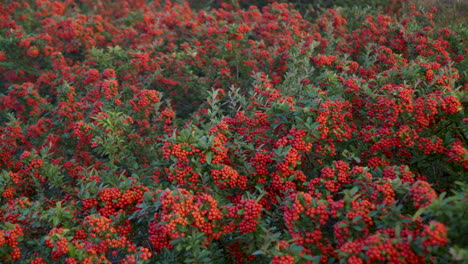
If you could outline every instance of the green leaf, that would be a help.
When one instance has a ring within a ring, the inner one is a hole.
[[[398,224],[396,224],[395,230],[395,234],[397,238],[400,238],[401,237],[400,233],[401,235],[401,226],[398,222]]]
[[[264,255],[265,253],[265,252],[261,250],[258,250],[254,252],[253,251],[252,255]]]
[[[70,256],[70,257],[75,258],[76,254],[76,249],[72,244],[68,244],[68,249]]]
[[[52,218],[53,225],[54,227],[58,226],[58,225],[60,222],[60,218],[56,216]]]
[[[419,210],[418,208],[418,212],[417,210],[415,214],[414,213],[412,220],[413,218],[413,221],[417,219],[418,217],[424,213],[426,208],[420,208]]]
[[[294,244],[290,246],[290,252],[294,255],[298,255],[302,252],[303,248],[303,247],[296,244]]]

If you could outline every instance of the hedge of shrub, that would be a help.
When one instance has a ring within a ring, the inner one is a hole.
[[[437,8],[420,10],[410,2],[394,0],[381,7],[348,6],[317,10],[306,19],[305,9],[296,10],[293,4],[271,2],[249,7],[242,1],[212,1],[213,7],[193,8],[184,1],[106,0],[97,1],[5,0],[0,5],[0,263],[283,263],[462,263],[468,259],[466,234],[468,230],[467,178],[468,162],[467,139],[467,27],[444,28],[436,25]]]

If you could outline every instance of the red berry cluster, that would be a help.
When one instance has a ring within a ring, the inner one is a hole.
[[[468,157],[464,110],[466,106],[466,43],[463,27],[442,28],[437,22],[437,9],[420,10],[410,1],[394,0],[376,10],[357,8],[336,8],[310,12],[299,5],[269,1],[227,1],[185,1],[137,0],[89,1],[55,0],[25,1],[5,0],[0,3],[0,263],[154,263],[158,262],[283,263],[326,263],[411,263],[456,262],[463,246],[458,216],[464,208]],[[363,1],[333,1],[339,4]]]
[[[23,240],[24,233],[22,228],[20,224],[16,224],[12,226],[5,229],[0,229],[0,247],[1,251],[6,253],[0,257],[4,261],[13,261],[21,259],[21,248],[19,246],[20,241]]]

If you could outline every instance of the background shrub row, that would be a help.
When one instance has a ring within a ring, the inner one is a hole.
[[[468,229],[466,173],[468,169],[466,102],[467,26],[442,27],[437,22],[437,8],[421,9],[407,1],[361,3],[336,2],[334,9],[319,1],[292,4],[260,1],[254,7],[250,1],[213,1],[207,6],[181,1],[100,1],[6,0],[0,4],[0,263],[403,263],[462,263],[468,259],[464,235]]]

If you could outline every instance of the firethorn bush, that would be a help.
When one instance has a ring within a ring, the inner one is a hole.
[[[280,1],[206,1],[212,5],[200,6],[199,1],[121,0],[106,1],[36,0],[0,2],[0,263],[55,263],[317,263],[465,263],[468,259],[467,178],[468,165],[467,72],[467,25],[448,28],[437,25],[438,8],[420,8],[408,0],[376,1],[367,7],[364,1],[332,1],[290,4]]]

